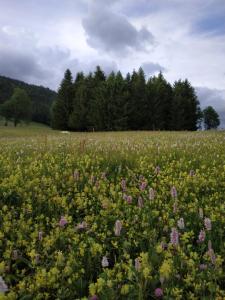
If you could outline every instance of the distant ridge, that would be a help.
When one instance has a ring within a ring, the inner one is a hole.
[[[48,124],[50,123],[50,108],[57,94],[56,92],[46,87],[29,84],[19,80],[13,79],[0,75],[0,104],[4,103],[7,100],[12,96],[15,87],[19,87],[25,90],[29,96],[33,104],[33,108],[32,119],[33,121]]]

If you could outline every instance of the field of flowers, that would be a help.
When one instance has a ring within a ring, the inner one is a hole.
[[[225,299],[225,132],[167,133],[163,132],[85,133],[52,133],[50,131],[43,135],[9,136],[0,134],[0,299],[18,299],[22,300],[37,299],[90,299],[94,300],[135,299]]]

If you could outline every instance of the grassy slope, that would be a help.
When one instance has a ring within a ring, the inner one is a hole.
[[[43,124],[33,122],[28,125],[22,124],[20,124],[15,128],[12,123],[9,123],[8,126],[4,126],[4,124],[2,120],[0,120],[0,138],[4,138],[21,137],[33,136],[51,133],[52,131],[53,130],[49,127]]]

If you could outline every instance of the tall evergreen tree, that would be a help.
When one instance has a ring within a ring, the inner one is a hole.
[[[113,130],[114,124],[113,125],[114,121],[115,111],[116,110],[115,105],[116,87],[116,77],[114,72],[111,72],[107,79],[106,84],[106,92],[107,96],[106,105],[106,120],[107,118],[106,126],[106,130]]]
[[[141,67],[138,71],[139,72],[133,71],[131,78],[130,85],[130,95],[128,103],[128,125],[130,129],[137,130],[144,129],[145,125],[146,109],[146,84],[144,71]]]
[[[203,118],[204,126],[206,130],[212,129],[216,129],[220,124],[220,121],[219,116],[215,110],[212,106],[207,106],[203,111]]]
[[[74,83],[74,89],[73,106],[73,110],[69,118],[69,125],[71,129],[76,130],[83,131],[87,129],[87,104],[88,100],[87,91],[87,80],[82,72],[81,72],[79,73],[78,73]]]
[[[108,130],[125,130],[127,127],[127,103],[128,95],[126,83],[120,71],[116,75],[113,71],[107,79],[106,84],[107,97],[106,106],[107,131]]]
[[[93,87],[91,95],[90,93],[90,97],[89,102],[90,100],[89,107],[90,111],[88,115],[88,120],[89,126],[95,130],[105,130],[107,122],[106,117],[106,78],[104,73],[98,65],[95,72],[94,71],[93,82]]]
[[[64,74],[64,78],[62,81],[59,89],[57,98],[52,108],[52,126],[54,129],[58,129],[65,130],[69,129],[69,119],[71,112],[72,114],[73,106],[73,81],[71,72],[68,68]]]
[[[200,117],[200,111],[199,102],[195,93],[194,89],[188,81],[188,80],[183,81],[179,80],[179,81],[175,82],[173,90],[172,116],[172,128],[175,130],[196,130],[198,126],[198,120]]]
[[[147,83],[148,106],[148,115],[147,120],[149,120],[148,129],[157,130],[167,130],[171,129],[171,114],[172,92],[172,88],[166,80],[160,71],[159,75],[149,79]],[[151,129],[149,126],[151,123]]]

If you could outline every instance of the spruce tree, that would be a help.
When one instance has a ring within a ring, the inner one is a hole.
[[[112,72],[107,79],[106,84],[107,97],[106,104],[106,112],[107,126],[107,130],[125,130],[127,127],[127,100],[128,96],[126,83],[120,71],[115,75],[114,71]]]
[[[212,106],[207,106],[203,111],[203,118],[204,126],[206,130],[212,129],[216,129],[220,124],[220,121],[219,116],[215,110]]]
[[[69,125],[71,129],[79,131],[83,131],[87,129],[87,103],[88,99],[87,92],[87,86],[86,81],[87,81],[83,73],[81,72],[79,73],[78,73],[74,83],[74,85],[73,110],[69,118]]]
[[[106,103],[106,118],[107,122],[106,123],[106,130],[112,131],[114,129],[114,125],[115,107],[116,86],[116,77],[114,72],[111,72],[107,79],[106,84],[106,92],[107,96]]]
[[[93,82],[92,81],[93,87],[91,95],[90,93],[89,106],[90,112],[88,115],[88,120],[89,126],[98,131],[105,130],[107,122],[106,115],[106,82],[106,78],[104,73],[98,65],[95,72],[94,71]]]
[[[149,120],[148,127],[148,129],[157,130],[167,130],[171,129],[171,114],[172,92],[172,88],[166,80],[161,72],[160,72],[158,76],[155,76],[149,79],[147,83],[148,109],[148,115],[147,120]],[[149,128],[150,123],[152,128]]]
[[[199,103],[194,89],[188,81],[189,80],[182,81],[180,80],[174,83],[173,91],[172,112],[172,128],[175,130],[197,130],[198,126],[198,119],[201,117]]]
[[[138,130],[144,129],[145,127],[146,113],[146,86],[144,70],[141,67],[137,73],[134,69],[131,77],[130,86],[130,95],[128,103],[128,121],[129,129]]]
[[[73,109],[73,82],[71,71],[67,69],[64,75],[64,79],[63,79],[59,88],[57,98],[52,108],[52,127],[55,129],[65,130],[69,129],[69,119]]]

